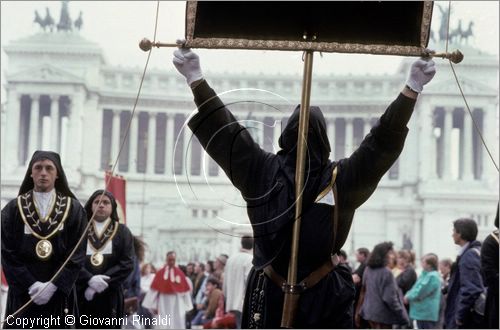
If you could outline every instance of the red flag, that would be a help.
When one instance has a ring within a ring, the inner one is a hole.
[[[126,180],[121,176],[115,175],[111,176],[111,172],[106,171],[105,177],[105,181],[107,184],[106,190],[112,193],[116,199],[117,205],[117,211],[120,222],[126,224]]]

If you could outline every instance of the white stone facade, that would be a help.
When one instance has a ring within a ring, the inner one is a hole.
[[[134,118],[127,129],[142,73],[140,69],[115,67],[107,63],[100,47],[75,33],[41,33],[11,43],[4,48],[9,58],[6,74],[7,103],[2,106],[2,129],[1,196],[2,207],[16,195],[32,152],[41,148],[60,152],[71,187],[83,204],[95,189],[104,186],[104,171],[116,158],[127,131],[116,172],[127,179],[127,222],[134,234],[142,234],[150,248],[149,259],[162,264],[166,250],[176,250],[180,262],[213,258],[220,253],[232,254],[239,246],[239,234],[250,231],[243,201],[224,174],[202,151],[199,144],[183,126],[195,109],[191,94],[182,77],[172,71],[150,72],[146,75]],[[356,213],[352,230],[344,248],[349,252],[361,246],[371,248],[380,241],[392,240],[398,249],[403,246],[403,235],[410,239],[418,255],[432,251],[443,257],[452,257],[456,251],[451,238],[452,220],[461,217],[474,217],[480,226],[479,239],[483,239],[492,228],[498,195],[498,173],[478,138],[447,61],[437,60],[438,74],[419,99],[409,126],[410,130],[403,152],[398,161],[384,177],[375,193]],[[350,155],[376,120],[402,88],[411,59],[406,59],[394,76],[317,76],[313,78],[311,104],[320,106],[328,122],[328,133],[332,146],[332,160]],[[288,116],[299,101],[302,77],[206,73],[206,78],[239,119],[244,121],[257,142],[268,151],[276,151],[278,138]],[[498,163],[498,58],[467,47],[464,51],[467,60],[455,67],[469,105],[489,147]]]

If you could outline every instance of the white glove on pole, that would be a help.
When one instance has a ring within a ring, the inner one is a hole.
[[[98,293],[100,293],[107,289],[109,285],[106,281],[110,279],[110,277],[106,275],[95,275],[88,281],[88,285]]]
[[[190,85],[195,81],[203,79],[203,75],[201,70],[199,57],[196,53],[192,52],[190,48],[182,48],[182,47],[174,51],[173,63],[176,68],[186,79],[188,85]],[[177,40],[177,44],[182,44],[182,40]]]
[[[416,92],[421,93],[424,85],[431,81],[434,76],[436,72],[435,64],[433,60],[429,58],[420,58],[413,63],[410,70],[408,79],[406,85],[411,89]]]
[[[41,287],[40,285],[39,288],[38,292],[33,295],[32,298],[34,303],[38,305],[44,305],[49,302],[52,297],[57,290],[57,288],[53,283],[49,282],[44,282],[46,283],[41,283]]]
[[[96,292],[93,288],[89,287],[85,290],[84,295],[84,296],[87,301],[91,301],[93,299]]]

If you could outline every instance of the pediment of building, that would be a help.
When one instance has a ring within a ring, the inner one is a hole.
[[[39,66],[38,66],[14,73],[7,76],[7,81],[10,83],[17,83],[21,82],[26,83],[32,82],[53,83],[73,83],[80,84],[84,82],[82,78],[72,73],[60,68],[58,68],[50,64],[44,64]]]

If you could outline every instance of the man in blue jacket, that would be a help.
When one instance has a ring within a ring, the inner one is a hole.
[[[446,328],[457,328],[470,329],[482,328],[482,317],[473,310],[476,301],[484,289],[481,274],[480,251],[481,243],[476,240],[478,229],[475,220],[464,218],[454,221],[453,225],[454,227],[452,236],[455,243],[461,247],[457,257],[456,262],[452,265],[451,276],[449,283],[445,315],[445,320]]]

